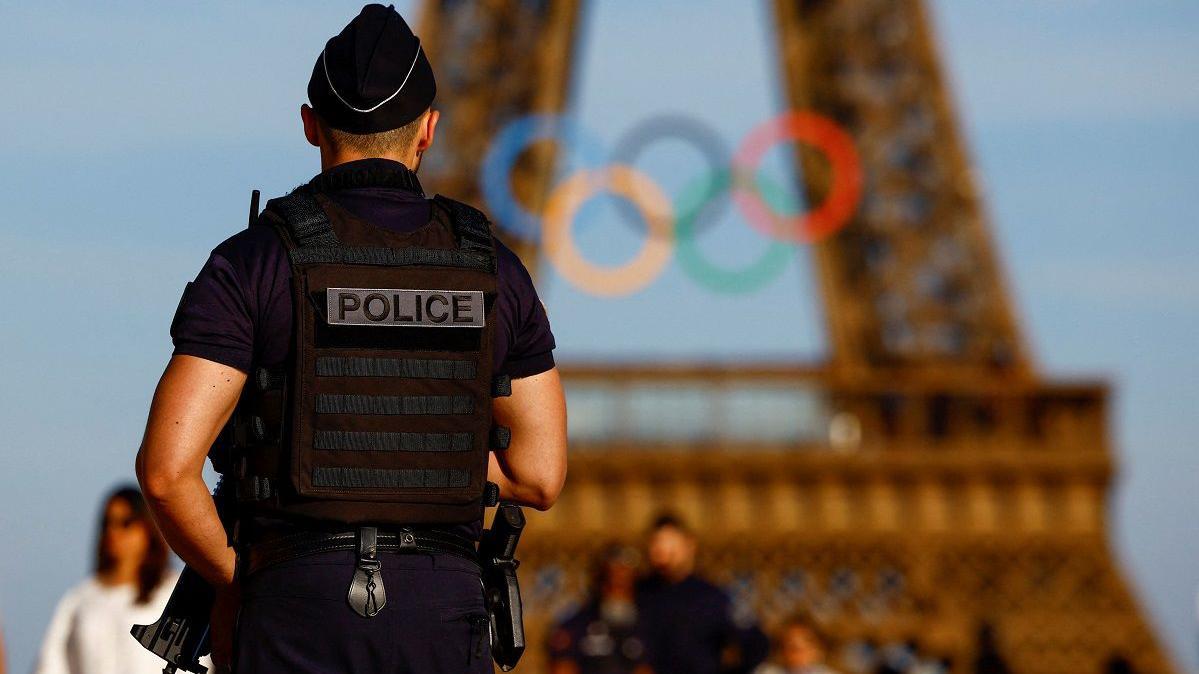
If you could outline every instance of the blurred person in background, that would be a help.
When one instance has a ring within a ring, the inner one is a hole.
[[[7,657],[4,643],[2,630],[0,630],[0,674],[6,674],[7,670],[6,661],[7,663]]]
[[[43,641],[34,674],[156,674],[162,671],[162,661],[144,649],[128,632],[133,624],[148,624],[157,620],[172,590],[177,574],[168,568],[168,549],[151,518],[138,488],[127,486],[113,491],[104,502],[97,537],[93,575],[66,593],[57,606]]]
[[[836,674],[835,670],[828,667],[825,663],[829,642],[816,627],[814,622],[801,616],[796,616],[785,622],[777,632],[775,647],[776,651],[775,662],[763,665],[755,670],[755,674]]]
[[[918,648],[916,644],[909,640],[904,642],[893,642],[885,645],[878,651],[878,662],[873,674],[909,674],[918,664],[917,652]]]
[[[974,663],[974,674],[1010,674],[1011,670],[999,651],[994,627],[990,623],[984,622],[979,625],[977,639],[976,655]]]
[[[1113,654],[1106,662],[1103,669],[1104,674],[1135,674],[1135,671],[1130,660],[1122,654]]]
[[[602,552],[596,563],[590,596],[583,607],[555,626],[548,640],[550,674],[653,674],[648,664],[646,649],[634,593],[638,560],[637,551],[625,546],[613,545]]]
[[[636,585],[637,606],[644,627],[650,664],[655,674],[728,674],[750,672],[765,659],[769,648],[768,640],[755,623],[735,620],[731,601],[724,591],[695,574],[696,539],[679,517],[665,513],[656,519],[651,529],[647,546],[648,559],[652,573]]]

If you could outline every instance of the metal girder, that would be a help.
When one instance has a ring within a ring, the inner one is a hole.
[[[774,0],[780,56],[789,106],[829,117],[852,135],[862,166],[863,200],[849,224],[814,248],[817,272],[823,293],[834,365],[857,375],[869,370],[1020,374],[1028,370],[1026,350],[1016,328],[1002,275],[988,234],[981,201],[952,112],[924,10],[918,0]],[[829,164],[821,155],[805,149],[798,152],[808,201],[818,204],[829,186]]]
[[[579,0],[429,0],[423,4],[420,36],[439,80],[436,107],[442,113],[437,141],[422,165],[422,177],[449,196],[473,203],[481,203],[479,184],[480,167],[494,136],[510,121],[526,114],[562,111],[567,97],[580,5]],[[539,210],[545,199],[554,168],[554,147],[541,142],[518,160],[510,178],[515,195],[532,210]],[[535,267],[537,250],[533,242],[505,239],[531,270]]]

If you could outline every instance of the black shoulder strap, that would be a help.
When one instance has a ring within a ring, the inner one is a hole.
[[[341,245],[326,214],[317,202],[314,193],[307,185],[301,185],[285,196],[272,199],[267,203],[266,210],[279,216],[296,249],[335,247]]]
[[[338,239],[326,214],[308,185],[302,185],[287,195],[269,200],[260,223],[272,223],[282,231],[292,264],[330,263],[387,266],[438,266],[485,270],[494,274],[496,270],[494,245],[489,224],[483,213],[465,204],[440,196],[434,198],[435,204],[447,212],[458,244],[458,249],[399,248],[346,246]]]
[[[481,256],[489,260],[494,271],[495,265],[495,248],[490,225],[485,215],[479,210],[469,205],[441,195],[435,195],[433,200],[449,212],[460,250],[464,252]]]

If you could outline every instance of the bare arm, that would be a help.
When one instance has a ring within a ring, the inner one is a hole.
[[[170,360],[155,392],[142,444],[136,460],[137,476],[159,528],[174,551],[211,584],[219,588],[232,582],[236,555],[230,547],[202,472],[209,449],[234,409],[246,378],[245,374],[231,367],[192,356],[175,356]]]
[[[500,486],[500,498],[544,510],[552,506],[560,493],[565,480],[567,463],[566,406],[558,370],[554,368],[546,372],[512,381],[512,396],[494,399],[495,423],[511,428],[512,436],[508,449],[491,453],[488,479]]]

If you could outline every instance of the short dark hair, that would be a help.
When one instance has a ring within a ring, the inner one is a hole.
[[[336,150],[349,150],[365,156],[381,156],[386,154],[407,151],[415,141],[425,121],[428,109],[414,120],[398,128],[371,134],[356,134],[333,128],[321,119],[321,123],[331,146]]]
[[[678,514],[668,511],[657,514],[650,528],[650,534],[666,528],[673,528],[689,536],[692,535],[692,530]]]

